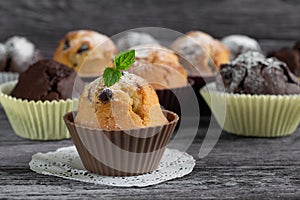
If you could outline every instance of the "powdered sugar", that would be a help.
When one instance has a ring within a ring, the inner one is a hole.
[[[230,50],[231,54],[231,59],[232,59],[236,58],[239,54],[244,53],[248,51],[256,51],[261,52],[261,50],[260,46],[256,40],[247,36],[243,35],[232,35],[225,37],[220,41]]]
[[[24,63],[28,62],[28,60],[32,60],[32,59],[34,56],[35,50],[35,46],[25,38],[23,37],[17,36],[15,36],[11,38],[7,40],[7,41],[5,44],[7,48],[8,53],[14,61],[16,64],[21,65]]]

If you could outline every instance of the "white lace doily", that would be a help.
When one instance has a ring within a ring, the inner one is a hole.
[[[195,165],[195,160],[191,155],[172,149],[166,149],[158,169],[152,172],[143,175],[127,177],[116,177],[102,176],[88,172],[84,168],[74,145],[69,147],[59,148],[54,152],[42,153],[38,153],[32,156],[32,159],[29,164],[31,170],[44,175],[51,175],[64,178],[97,184],[124,187],[143,187],[157,184],[189,174],[193,169]]]

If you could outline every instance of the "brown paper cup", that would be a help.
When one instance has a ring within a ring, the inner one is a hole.
[[[201,116],[210,116],[211,114],[211,113],[210,109],[208,105],[202,96],[200,95],[199,90],[207,84],[215,81],[215,76],[209,76],[205,77],[199,76],[190,76],[188,77],[191,81],[192,79],[194,82],[193,86],[192,86],[197,96],[200,112]]]
[[[74,123],[75,112],[68,113],[63,117],[84,166],[89,172],[107,176],[130,176],[142,174],[154,171],[158,166],[167,145],[168,144],[179,118],[175,113],[168,111],[163,111],[169,121],[170,122],[162,126],[151,127],[121,131],[119,130],[112,131],[96,129],[81,126]]]
[[[187,103],[187,101],[192,94],[190,93],[192,92],[190,88],[193,87],[194,81],[192,80],[190,80],[188,85],[187,85],[183,87],[174,88],[158,89],[155,90],[159,99],[159,102],[162,107],[163,105],[163,109],[172,111],[176,113],[180,118],[181,116],[181,103]],[[182,102],[179,101],[181,100]]]

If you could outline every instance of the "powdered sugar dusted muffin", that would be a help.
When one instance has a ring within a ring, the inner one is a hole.
[[[230,50],[230,54],[231,60],[235,59],[237,56],[243,53],[250,51],[254,51],[261,52],[261,48],[257,41],[256,40],[245,35],[241,35],[235,34],[234,35],[230,35],[223,38],[222,38],[221,42]]]
[[[29,66],[33,63],[40,59],[41,59],[41,55],[32,42],[31,42],[24,37],[16,36],[9,38],[5,43],[5,45],[0,45],[0,55],[1,63],[0,70],[2,71],[11,72],[15,72],[20,73],[26,71]]]
[[[135,62],[129,70],[129,72],[133,73],[147,80],[155,89],[172,88],[182,87],[187,85],[187,74],[184,68],[179,62],[178,56],[172,51],[160,45],[156,44],[149,45],[142,45],[134,47],[136,53]]]
[[[97,128],[108,130],[122,130],[140,128],[151,126],[156,126],[166,124],[167,120],[163,114],[159,104],[158,98],[154,90],[147,81],[133,74],[124,72],[119,82],[109,87],[106,87],[103,80],[103,77],[100,77],[86,86],[85,89],[80,98],[79,103],[78,113],[75,120],[75,123],[88,127]]]
[[[153,37],[149,34],[148,33],[136,32],[127,32],[124,36],[117,40],[116,43],[117,46],[120,51],[126,50],[132,48],[132,47],[147,44],[159,44],[159,42]]]
[[[300,94],[300,83],[296,77],[291,73],[286,64],[280,61],[275,58],[270,58],[266,59],[263,55],[257,52],[247,52],[239,56],[233,61],[227,64],[221,66],[219,75],[216,80],[218,89],[222,90],[224,84],[225,91],[230,93],[251,94],[273,94],[277,95],[294,94]]]
[[[220,65],[229,61],[229,50],[219,41],[214,38],[208,34],[200,31],[192,31],[187,33],[183,36],[178,38],[172,43],[171,48],[173,50],[178,54],[179,54],[181,58],[181,62],[187,71],[190,76],[199,76],[201,72],[201,76],[210,76],[215,75],[218,71]]]
[[[129,51],[119,53],[114,59],[114,65],[105,69],[103,75],[86,86],[80,98],[79,103],[78,112],[73,112],[67,113],[64,117],[65,122],[69,130],[82,162],[86,169],[94,173],[112,176],[125,176],[136,175],[150,172],[156,169],[162,157],[164,151],[170,139],[179,118],[175,113],[161,110],[156,93],[150,84],[142,78],[124,71],[128,69],[134,63],[135,57],[135,50],[127,50]]]
[[[201,94],[209,105],[220,126],[226,131],[232,133],[244,136],[261,137],[279,137],[292,134],[298,126],[300,121],[300,84],[297,78],[290,72],[285,63],[279,61],[275,58],[270,58],[266,59],[263,55],[257,52],[248,52],[238,56],[235,60],[227,64],[222,65],[215,82],[207,85],[201,90]]]

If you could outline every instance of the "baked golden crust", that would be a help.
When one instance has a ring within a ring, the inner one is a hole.
[[[75,122],[82,125],[94,128],[98,128],[108,130],[122,130],[140,128],[151,126],[156,126],[166,124],[167,120],[163,114],[159,104],[159,101],[155,91],[149,83],[143,79],[135,75],[124,72],[122,73],[124,74],[119,82],[109,88],[105,87],[101,77],[97,79],[93,82],[86,86],[85,90],[81,95],[79,104],[78,113],[76,117]],[[102,93],[106,91],[105,98],[99,98]]]
[[[179,87],[186,86],[187,82],[187,74],[184,68],[179,62],[178,56],[172,51],[160,45],[156,44],[152,44],[150,45],[141,45],[132,48],[136,50],[136,55],[135,62],[132,66],[128,71],[142,77],[148,81],[155,89],[170,88],[174,88]]]
[[[67,33],[64,38],[60,40],[59,44],[54,53],[53,59],[66,65],[76,70],[80,76],[98,76],[102,74],[106,66],[110,63],[112,59],[117,53],[117,49],[112,41],[106,36],[94,31],[88,30],[80,30],[76,31],[72,31]]]
[[[222,63],[223,64],[228,63],[230,58],[230,52],[226,46],[222,44],[219,40],[215,40],[212,46],[212,57],[214,61],[216,67],[216,71],[218,71]]]

